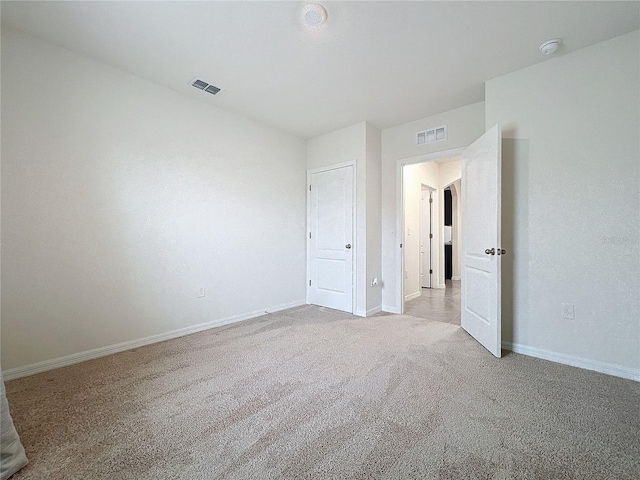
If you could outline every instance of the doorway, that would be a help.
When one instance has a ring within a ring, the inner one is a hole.
[[[460,325],[460,295],[461,290],[459,269],[460,261],[456,257],[456,280],[453,279],[453,255],[460,256],[458,235],[461,219],[459,212],[458,189],[461,182],[461,159],[455,155],[441,158],[408,164],[402,168],[404,239],[402,252],[404,268],[403,296],[405,313],[418,317]],[[445,221],[445,203],[450,214]],[[450,200],[445,199],[451,194]]]
[[[501,244],[501,129],[499,125],[494,125],[468,147],[397,161],[397,214],[400,255],[400,268],[397,272],[396,292],[399,306],[399,313],[405,313],[404,289],[405,259],[403,248],[405,237],[405,207],[403,195],[404,169],[411,164],[449,158],[456,155],[462,159],[461,190],[460,198],[464,220],[464,227],[461,237],[461,327],[497,358],[501,357],[501,256],[506,253]]]
[[[444,243],[445,251],[444,255],[445,261],[445,284],[448,280],[455,282],[461,280],[461,260],[462,228],[463,224],[462,217],[461,184],[461,178],[462,174],[460,171],[460,177],[452,183],[444,187]]]

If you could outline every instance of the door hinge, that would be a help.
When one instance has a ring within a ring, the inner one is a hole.
[[[400,248],[404,247],[403,246],[402,242],[400,245]]]
[[[433,238],[433,234],[430,233],[429,236],[430,239]]]
[[[433,274],[433,270],[431,268],[429,271],[430,274]]]
[[[309,286],[311,286],[311,280],[309,280]]]
[[[310,240],[312,237],[311,236],[311,232],[309,232],[309,236]]]
[[[429,201],[430,204],[433,203],[433,200],[430,196]]]
[[[309,191],[311,191],[311,185],[309,185]]]

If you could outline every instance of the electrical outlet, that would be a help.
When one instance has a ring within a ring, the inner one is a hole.
[[[563,303],[562,306],[562,318],[571,320],[575,319],[575,315],[574,304],[568,303]]]
[[[200,287],[198,290],[197,296],[198,298],[202,298],[205,297],[206,291],[205,292],[205,287]]]

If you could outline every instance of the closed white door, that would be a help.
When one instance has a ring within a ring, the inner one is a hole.
[[[353,312],[353,188],[353,166],[347,166],[310,174],[309,206],[308,270],[307,303],[314,304],[348,312]]]
[[[432,211],[432,191],[423,190],[421,200],[421,242],[420,249],[421,271],[421,288],[431,288],[432,274],[431,258],[432,238],[431,209]]]
[[[496,357],[501,357],[501,253],[501,159],[501,131],[497,124],[465,150],[462,155],[463,218],[462,233],[462,281],[461,326]]]

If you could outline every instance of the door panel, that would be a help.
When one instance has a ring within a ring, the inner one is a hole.
[[[463,224],[462,229],[462,281],[461,326],[496,357],[501,357],[501,257],[500,253],[501,185],[501,129],[496,125],[465,150],[462,155]],[[484,253],[492,248],[495,253]]]
[[[318,266],[317,289],[334,292],[343,293],[345,289],[344,287],[345,267],[345,262],[340,260],[324,258],[318,258],[317,261]]]
[[[307,302],[318,305],[349,312],[353,312],[353,255],[354,249],[352,243],[353,217],[353,166],[348,166],[310,174],[310,216],[309,261],[308,265],[310,285],[307,286]]]

